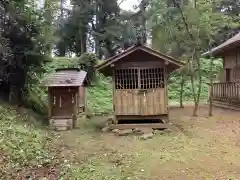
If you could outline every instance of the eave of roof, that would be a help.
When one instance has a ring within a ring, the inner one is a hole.
[[[54,73],[51,74],[44,78],[43,82],[43,86],[52,87],[61,87],[66,86],[64,87],[77,86],[82,86],[84,83],[86,79],[87,72],[85,71],[74,69],[69,69],[65,68],[67,69],[59,69]]]
[[[99,70],[100,70],[111,65],[112,64],[117,62],[117,61],[130,54],[137,50],[141,50],[146,52],[159,58],[169,62],[170,63],[180,67],[184,65],[184,63],[172,57],[159,52],[148,47],[144,45],[136,45],[129,48],[121,53],[118,54],[112,57],[111,57],[102,63],[96,66],[96,69]]]
[[[238,33],[234,36],[218,46],[214,48],[209,51],[206,52],[201,55],[205,56],[209,56],[211,55],[216,56],[223,52],[225,50],[229,48],[233,47],[233,48],[238,46],[239,44],[240,46],[240,32]]]

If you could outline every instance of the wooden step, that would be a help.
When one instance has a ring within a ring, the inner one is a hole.
[[[56,128],[55,126],[55,130],[60,131],[65,131],[69,129],[65,126],[61,127],[57,126]]]
[[[64,130],[71,129],[73,125],[72,124],[73,120],[71,119],[51,119],[50,122],[50,124],[54,129],[59,130]]]
[[[140,124],[141,123],[137,124],[118,124],[112,125],[108,128],[111,130],[116,129],[127,129],[142,128],[147,128],[160,129],[171,128],[172,126],[172,124],[158,123],[144,123]]]

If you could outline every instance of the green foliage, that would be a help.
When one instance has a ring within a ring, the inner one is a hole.
[[[28,87],[28,95],[26,100],[25,107],[28,107],[32,109],[36,112],[42,115],[47,115],[48,111],[47,98],[47,94],[45,90],[41,87],[38,86]]]
[[[92,53],[84,53],[79,57],[70,58],[66,57],[54,57],[51,62],[46,65],[45,68],[45,69],[47,73],[54,72],[56,69],[61,68],[80,68],[80,69],[85,71],[88,73],[87,77],[89,81],[89,82],[93,79],[95,74],[95,70],[94,66],[97,64],[97,60],[96,56]]]
[[[47,93],[46,89],[42,86],[41,85],[41,81],[44,74],[47,70],[45,68],[45,64],[41,63],[43,64],[39,67],[32,67],[32,69],[33,71],[28,72],[27,75],[27,83],[25,86],[26,92],[24,95],[24,105],[25,107],[33,109],[36,112],[42,115],[47,115],[47,109],[48,111],[47,102]],[[48,62],[51,61],[50,57],[46,56],[44,60]]]
[[[202,86],[201,99],[206,99],[208,96],[208,90],[209,86],[210,85],[206,84],[210,82],[210,59],[207,59],[201,58],[201,66],[202,82]],[[174,100],[178,100],[180,95],[180,86],[181,78],[180,73],[182,72],[175,72],[170,75],[168,84],[169,84],[168,90],[169,90],[168,96],[169,94],[169,99]],[[190,79],[189,81],[189,76],[186,75],[185,80],[185,82],[183,92],[183,96],[184,100],[189,101],[187,100],[192,100],[193,96],[193,94]],[[213,70],[213,75],[217,78],[221,69],[222,69],[222,62],[220,59],[216,59],[215,61],[214,59]],[[194,86],[197,88],[197,85]]]
[[[121,11],[117,0],[72,0],[71,2],[73,6],[72,10],[68,10],[68,15],[62,18],[59,23],[60,25],[56,33],[56,36],[59,37],[59,44],[57,44],[57,56],[64,56],[72,52],[79,56],[84,53],[90,48],[91,50],[95,50],[96,56],[101,59],[103,57],[109,57],[114,55],[123,48],[124,44],[132,45],[136,39],[136,27],[135,27],[139,20],[139,14],[127,11]]]
[[[148,22],[149,26],[152,30],[153,44],[154,48],[158,49],[163,52],[170,54],[177,57],[181,57],[186,60],[192,52],[196,44],[198,55],[203,51],[209,48],[209,44],[213,44],[213,37],[217,36],[219,31],[224,28],[232,28],[236,26],[235,17],[230,16],[220,11],[214,11],[215,6],[221,1],[219,0],[215,1],[215,5],[213,1],[203,0],[197,0],[197,8],[193,8],[193,2],[189,1],[176,1],[179,5],[173,4],[167,1],[157,0],[153,0],[149,9],[148,16],[149,14],[149,20]],[[181,11],[182,11],[184,19],[182,18]],[[186,23],[188,29],[186,29]],[[178,6],[181,8],[179,10]]]
[[[61,68],[70,68],[74,67],[77,61],[77,57],[72,58],[66,57],[55,57],[51,59],[53,60],[52,61],[46,64],[45,69],[46,73],[54,72],[56,69]]]
[[[1,52],[4,56],[0,55],[1,70],[0,78],[3,82],[2,83],[8,94],[9,99],[12,103],[19,104],[24,104],[27,98],[28,94],[26,89],[30,86],[35,83],[35,80],[33,74],[38,71],[42,71],[42,65],[47,58],[46,53],[48,44],[47,42],[50,37],[45,36],[47,31],[45,29],[44,20],[40,18],[42,14],[36,9],[34,1],[28,1],[24,0],[20,1],[6,1],[4,0],[0,2],[0,30],[1,32],[0,37],[3,42],[0,46],[4,46]]]
[[[93,86],[89,87],[87,91],[87,103],[88,113],[93,114],[98,114],[111,113],[112,111],[112,88],[111,79],[109,78],[104,77],[102,74],[98,74],[94,82]]]
[[[88,74],[87,73],[87,78],[88,82],[92,82],[91,81],[94,77],[95,73],[95,69],[94,67],[97,63],[97,58],[95,54],[89,53],[84,53],[77,59],[76,66],[79,68],[86,71]]]
[[[33,118],[26,114],[24,115],[19,115],[16,111],[9,107],[5,107],[1,105],[0,108],[0,114],[1,118],[0,125],[0,160],[4,160],[0,164],[0,170],[1,178],[9,179],[9,177],[14,175],[16,170],[20,170],[26,167],[40,167],[45,166],[52,162],[54,158],[53,154],[51,152],[51,139],[52,135],[48,134],[47,132],[36,127],[28,122]]]

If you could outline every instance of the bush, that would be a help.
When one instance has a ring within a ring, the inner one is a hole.
[[[93,86],[89,87],[87,91],[87,103],[88,113],[93,114],[111,114],[112,112],[112,88],[111,79],[103,76],[102,74],[97,74],[95,80],[94,78]]]
[[[170,75],[168,82],[168,93],[169,99],[174,100],[178,100],[180,95],[180,87],[181,77],[180,73],[176,71]],[[209,70],[210,64],[210,59],[201,58],[201,62],[202,86],[201,94],[200,98],[203,99],[207,100],[206,99],[208,96],[208,91],[209,85],[208,87],[207,83],[210,82],[209,76],[210,74],[210,68]],[[190,77],[188,76],[187,75],[185,82],[183,92],[183,99],[186,101],[193,100],[192,86],[190,81]],[[222,61],[220,60],[214,60],[213,72],[216,77],[220,71],[220,70],[222,67]],[[197,89],[197,85],[195,85],[196,91]]]

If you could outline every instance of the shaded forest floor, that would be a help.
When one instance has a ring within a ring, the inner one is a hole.
[[[206,105],[200,108],[198,117],[191,117],[192,111],[192,107],[185,107],[184,109],[176,108],[172,108],[170,112],[170,116],[175,126],[180,130],[176,131],[158,131],[156,135],[152,139],[146,140],[141,140],[135,136],[119,137],[112,133],[102,133],[94,128],[104,121],[105,117],[96,117],[83,123],[84,127],[72,131],[59,133],[60,137],[56,143],[60,148],[61,155],[68,161],[71,172],[69,172],[69,177],[81,179],[107,180],[128,179],[156,180],[169,179],[204,179],[208,178],[213,179],[235,179],[240,178],[240,119],[240,112],[233,111],[214,108],[214,116],[210,118],[207,117],[208,110]]]

